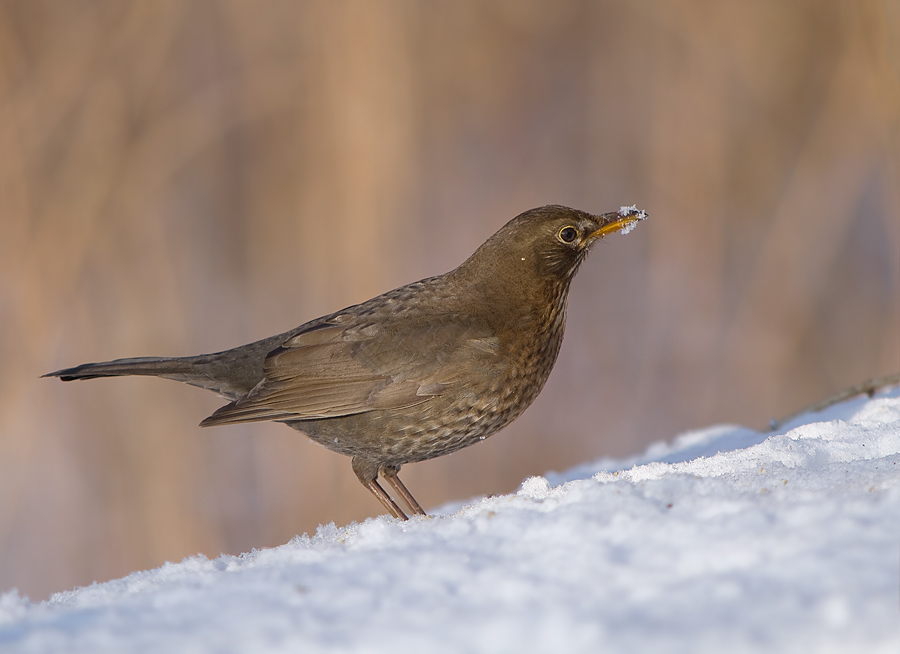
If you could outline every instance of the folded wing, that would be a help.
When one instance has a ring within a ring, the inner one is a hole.
[[[418,322],[381,320],[362,323],[347,316],[340,316],[291,337],[267,356],[264,366],[264,378],[245,396],[221,408],[200,424],[206,426],[269,420],[304,420],[337,417],[377,410],[410,407],[459,388],[465,381],[462,371],[475,367],[489,369],[498,366],[498,340],[487,325],[467,317],[453,315]]]

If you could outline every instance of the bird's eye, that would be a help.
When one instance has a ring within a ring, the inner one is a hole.
[[[570,226],[566,226],[561,229],[558,234],[558,238],[565,243],[571,243],[577,239],[578,233],[574,227]]]

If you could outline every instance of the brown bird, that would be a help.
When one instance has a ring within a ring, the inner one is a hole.
[[[124,375],[159,376],[208,389],[232,401],[199,424],[208,426],[267,420],[284,422],[329,449],[350,456],[356,476],[396,519],[407,517],[377,480],[380,473],[414,514],[426,514],[397,476],[402,465],[442,456],[483,440],[516,419],[539,394],[553,367],[562,342],[570,283],[593,243],[609,233],[630,231],[647,214],[631,206],[598,216],[554,204],[524,212],[506,224],[454,271],[403,286],[367,301],[307,323],[285,333],[219,353],[179,358],[132,358],[82,365],[47,374],[65,381]]]

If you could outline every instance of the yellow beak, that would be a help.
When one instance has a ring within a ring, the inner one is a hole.
[[[603,237],[611,233],[620,231],[624,234],[628,233],[636,226],[638,222],[644,220],[648,217],[646,212],[642,210],[638,210],[634,205],[630,207],[623,207],[617,212],[608,213],[597,216],[600,220],[602,225],[599,229],[590,234],[589,240]]]

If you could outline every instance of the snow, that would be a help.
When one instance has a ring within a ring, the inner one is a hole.
[[[622,206],[618,211],[618,215],[622,217],[632,216],[633,220],[625,223],[623,227],[617,231],[621,234],[627,234],[633,230],[637,225],[638,222],[647,218],[647,213],[643,210],[638,210],[635,204],[630,206]]]
[[[727,425],[689,433],[627,461],[600,460],[563,473],[525,479],[517,493],[443,507],[432,516],[402,523],[383,516],[341,528],[331,524],[280,547],[209,560],[201,555],[117,580],[57,594],[44,603],[32,603],[13,591],[0,595],[0,652],[545,652],[900,652],[900,391],[895,389],[800,417],[770,435]]]

